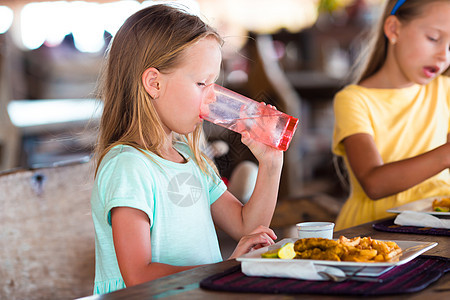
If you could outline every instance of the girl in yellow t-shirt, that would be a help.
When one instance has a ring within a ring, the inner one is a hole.
[[[450,0],[407,0],[389,0],[386,4],[382,17],[370,44],[366,62],[362,67],[355,84],[346,87],[336,95],[334,103],[335,123],[333,142],[333,152],[343,157],[347,167],[351,184],[351,192],[336,221],[336,229],[341,229],[390,216],[387,209],[427,197],[450,194],[450,81],[449,75],[450,55]]]

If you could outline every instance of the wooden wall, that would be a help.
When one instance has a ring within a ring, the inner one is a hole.
[[[90,210],[90,196],[93,179],[92,175],[93,167],[91,163],[80,163],[72,165],[34,170],[18,171],[0,175],[0,299],[71,299],[92,294],[95,266],[94,262],[95,252],[93,225]]]

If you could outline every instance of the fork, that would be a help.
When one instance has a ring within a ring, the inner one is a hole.
[[[388,260],[387,262],[393,262],[400,257],[407,254],[408,253],[422,250],[423,249],[430,246],[429,242],[428,244],[424,244],[412,246],[405,249],[395,255]]]
[[[326,272],[320,271],[317,273],[322,276],[335,282],[341,282],[346,280],[350,280],[368,282],[376,282],[380,283],[383,282],[383,279],[377,278],[362,277],[356,276],[337,276]]]

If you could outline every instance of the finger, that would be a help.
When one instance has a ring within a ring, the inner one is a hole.
[[[261,225],[260,225],[249,234],[262,233],[266,233],[271,239],[276,240],[277,238],[277,237],[274,231],[268,227]]]
[[[266,247],[273,245],[274,244],[258,244],[254,246],[253,249],[254,250],[255,250]]]
[[[246,243],[246,244],[249,250],[252,249],[257,249],[262,247],[266,247],[274,244],[274,242],[271,238],[266,235],[260,235],[258,236],[252,236],[249,240],[245,241],[249,243]]]
[[[241,133],[242,139],[250,139],[250,133],[248,131],[244,131]]]
[[[266,233],[265,234],[264,232],[263,237],[266,241],[267,246],[268,245],[271,245],[275,243],[274,239]]]
[[[250,132],[244,131],[241,134],[241,142],[246,145],[249,146],[249,144],[250,144],[252,140],[249,133]]]
[[[240,256],[249,252],[253,250],[272,245],[274,242],[267,234],[263,233],[255,233],[257,234],[247,235],[243,237],[239,240],[238,244],[229,259],[232,259]]]
[[[273,231],[271,229],[267,228],[267,231],[261,233],[265,238],[269,240],[273,243],[275,242],[273,241],[277,239],[277,237]]]
[[[252,241],[255,245],[258,244],[265,246],[269,246],[274,244],[276,242],[266,233],[260,233],[256,234],[249,236],[249,240]]]
[[[266,233],[272,240],[276,240],[277,238],[277,236],[273,230],[269,228],[268,227]]]
[[[261,103],[269,108],[271,108],[277,110],[276,106],[262,102]]]

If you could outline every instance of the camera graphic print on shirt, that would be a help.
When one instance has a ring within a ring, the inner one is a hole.
[[[176,205],[182,207],[188,207],[192,205],[197,202],[200,198],[202,191],[202,186],[199,180],[194,176],[190,173],[180,173],[170,180],[168,184],[168,196],[171,201]]]

